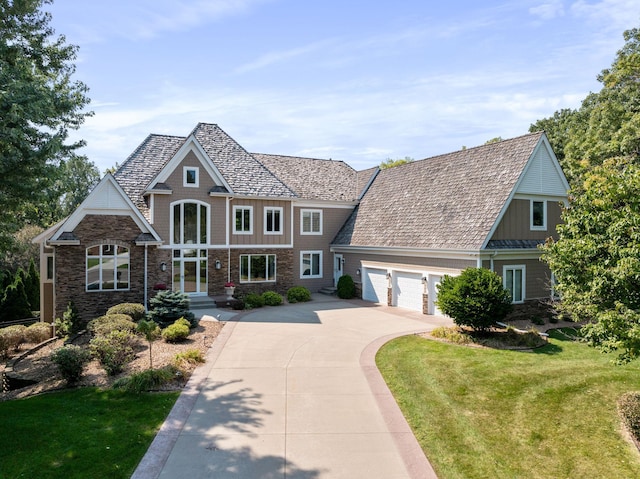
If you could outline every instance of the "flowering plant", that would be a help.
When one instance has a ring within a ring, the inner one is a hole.
[[[235,287],[235,284],[233,282],[229,281],[230,282],[226,282],[224,286],[227,287]]]

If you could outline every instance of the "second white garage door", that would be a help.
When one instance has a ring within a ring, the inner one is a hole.
[[[386,270],[379,269],[365,268],[363,274],[363,298],[364,300],[378,303],[387,304],[387,283]]]
[[[424,287],[422,281],[422,274],[418,273],[402,272],[394,272],[394,304],[399,307],[413,310],[423,312],[423,293]]]

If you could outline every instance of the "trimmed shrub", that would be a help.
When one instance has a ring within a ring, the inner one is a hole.
[[[168,326],[162,330],[162,335],[163,339],[167,342],[179,342],[185,340],[189,335],[189,326],[185,325],[184,322],[179,322],[179,320]]]
[[[0,341],[4,345],[2,349],[5,353],[11,350],[17,351],[20,347],[25,341],[25,333],[27,328],[23,325],[13,325],[0,329],[0,335],[3,337]]]
[[[153,369],[153,362],[152,345],[154,341],[158,339],[161,335],[161,330],[159,326],[155,322],[151,321],[141,320],[137,325],[137,332],[144,335],[148,343],[149,347],[149,359],[150,369]]]
[[[115,330],[104,336],[98,336],[90,341],[90,348],[93,356],[98,360],[109,376],[116,375],[124,369],[126,365],[134,359],[135,355],[133,348],[136,342],[136,336],[129,331]]]
[[[621,417],[622,421],[633,437],[638,441],[640,441],[640,392],[628,392],[621,396],[618,401],[618,410]]]
[[[51,338],[51,324],[44,322],[37,322],[27,327],[24,334],[26,342],[36,344],[38,344]]]
[[[264,306],[264,301],[261,295],[254,293],[249,293],[244,300],[245,306],[248,309],[252,309],[259,308]]]
[[[485,331],[498,321],[502,321],[512,309],[510,294],[503,286],[501,277],[495,273],[485,268],[467,268],[457,277],[445,275],[439,285],[436,303],[441,311],[452,318],[456,325],[467,326],[479,331]]]
[[[149,313],[149,319],[160,325],[160,327],[165,327],[171,324],[180,318],[184,318],[189,321],[191,327],[197,326],[197,321],[189,309],[190,301],[187,295],[178,291],[161,291],[155,297],[150,300],[151,309]]]
[[[113,331],[122,331],[135,332],[137,327],[136,323],[132,321],[130,316],[125,314],[108,314],[92,320],[88,323],[87,328],[94,336],[108,336]]]
[[[144,305],[137,303],[123,303],[113,306],[107,310],[107,315],[114,314],[125,314],[129,316],[136,323],[145,318],[146,312]]]
[[[287,292],[287,300],[289,303],[306,302],[311,300],[311,295],[310,291],[306,288],[302,286],[297,286],[290,288]]]
[[[273,291],[267,291],[261,294],[262,298],[264,304],[268,306],[278,306],[283,303],[283,299],[281,295]]]
[[[113,385],[113,389],[121,389],[125,391],[138,394],[147,391],[157,390],[166,384],[174,380],[178,372],[174,366],[167,366],[157,369],[150,369],[116,380]]]
[[[51,355],[51,359],[56,365],[61,374],[70,386],[71,385],[77,382],[82,375],[84,367],[91,359],[91,355],[89,351],[81,347],[74,345],[68,345],[54,351]]]
[[[339,278],[337,285],[337,294],[339,298],[344,299],[351,299],[355,297],[356,293],[355,283],[350,275],[344,275]]]

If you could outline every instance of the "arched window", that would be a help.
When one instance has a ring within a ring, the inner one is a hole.
[[[108,291],[129,290],[130,284],[130,257],[129,248],[113,244],[101,244],[90,247],[86,249],[86,291]]]
[[[171,244],[201,244],[205,245],[209,243],[209,230],[208,226],[209,206],[205,203],[194,201],[182,201],[171,204]]]

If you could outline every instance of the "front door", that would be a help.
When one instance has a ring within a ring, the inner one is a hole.
[[[207,286],[207,251],[196,249],[184,249],[182,250],[174,250],[173,273],[173,290],[182,292],[191,295],[206,295],[208,291]]]
[[[337,286],[337,284],[339,279],[343,274],[344,259],[342,254],[334,254],[334,286],[338,287]]]

